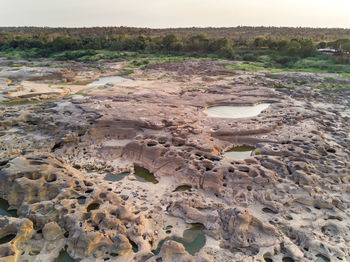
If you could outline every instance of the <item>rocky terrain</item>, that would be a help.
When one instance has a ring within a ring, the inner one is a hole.
[[[247,72],[226,70],[225,63],[199,60],[180,63],[153,64],[128,76],[129,81],[112,82],[95,88],[85,84],[104,76],[118,75],[126,67],[126,63],[107,62],[98,66],[68,62],[54,69],[44,66],[33,68],[27,62],[15,70],[4,63],[0,68],[0,198],[8,203],[7,211],[16,210],[18,216],[0,216],[0,261],[146,261],[150,262],[171,261],[347,261],[350,251],[350,90],[345,88],[327,88],[328,84],[350,85],[350,80],[335,74]],[[210,117],[204,110],[214,106],[253,106],[262,103],[271,103],[269,107],[256,116],[247,118]],[[206,243],[195,252],[190,252],[186,245],[174,240],[186,237],[185,231],[199,224]],[[254,147],[251,157],[241,160],[225,157],[224,153],[229,149],[244,145]],[[144,180],[139,178],[137,167],[143,167],[149,171]],[[58,260],[63,251],[70,260]]]

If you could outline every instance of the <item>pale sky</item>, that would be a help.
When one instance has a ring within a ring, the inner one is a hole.
[[[35,26],[66,27],[117,26],[128,26],[157,28],[174,27],[205,27],[210,26],[214,27],[249,26],[274,26],[335,27],[350,28],[350,0],[241,0],[0,0],[0,26]]]

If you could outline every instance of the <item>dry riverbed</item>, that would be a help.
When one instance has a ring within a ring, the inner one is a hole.
[[[98,64],[62,63],[53,67],[31,67],[28,62],[16,69],[0,64],[0,261],[247,261],[346,261],[350,253],[350,197],[350,90],[345,88],[320,88],[331,84],[350,85],[350,80],[336,74],[245,72],[224,69],[227,63],[197,60],[180,63],[152,64],[144,70],[137,69],[131,74],[122,76],[127,68],[126,62],[109,62]]]

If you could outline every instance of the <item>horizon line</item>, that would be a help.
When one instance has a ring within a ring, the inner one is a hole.
[[[309,29],[337,29],[350,30],[350,27],[322,27],[300,26],[269,26],[265,25],[255,26],[246,25],[228,26],[197,26],[175,27],[144,27],[132,26],[118,25],[120,26],[114,25],[110,25],[88,26],[41,26],[35,25],[3,26],[0,25],[0,28],[49,28],[54,29],[58,28],[71,29],[78,29],[101,28],[122,28],[145,29],[157,30],[172,29],[194,29],[192,28],[201,29],[206,29],[210,28],[211,29],[234,28],[246,27],[247,28],[291,28],[296,29],[300,28]]]

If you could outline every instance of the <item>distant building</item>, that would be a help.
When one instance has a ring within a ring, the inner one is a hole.
[[[339,56],[337,55],[342,55],[342,52],[338,50],[330,48],[326,48],[322,49],[318,49],[314,51],[318,54],[329,55]]]

